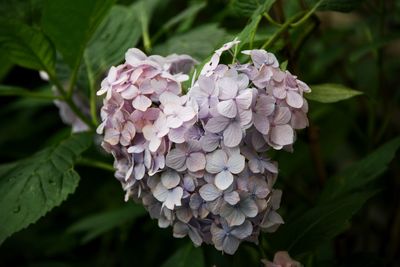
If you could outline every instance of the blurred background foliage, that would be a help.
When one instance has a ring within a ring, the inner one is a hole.
[[[213,1],[191,0],[102,1],[98,0],[0,0],[0,102],[1,106],[0,157],[2,164],[0,170],[0,236],[2,241],[14,232],[0,247],[0,266],[260,266],[263,258],[271,259],[275,250],[284,249],[306,266],[400,266],[400,158],[395,156],[400,140],[397,136],[400,131],[399,81],[400,65],[400,2],[395,0],[217,0]],[[93,101],[95,92],[109,67],[121,62],[128,47],[138,47],[153,54],[188,53],[202,63],[217,47],[239,35],[242,48],[258,48],[263,46],[276,54],[281,62],[287,61],[287,69],[312,86],[314,91],[310,96],[310,127],[299,133],[294,153],[280,152],[273,157],[279,161],[280,172],[277,187],[284,191],[281,213],[287,223],[274,234],[261,234],[259,246],[243,243],[235,256],[223,255],[210,246],[194,248],[188,239],[173,239],[171,229],[159,229],[140,205],[123,202],[123,190],[113,177],[112,160],[99,149],[99,138],[70,136],[70,129],[61,122],[50,86],[40,78],[38,70],[47,70],[51,80],[66,88],[66,97],[75,89]],[[46,180],[39,183],[51,197],[41,201],[36,177]],[[53,188],[67,177],[71,183],[61,184],[61,189]],[[49,158],[55,162],[56,167],[46,164]],[[305,20],[297,21],[299,11]],[[23,191],[28,184],[31,191]],[[62,154],[68,159],[56,158]],[[77,152],[86,150],[82,156]],[[77,153],[68,152],[68,147]]]

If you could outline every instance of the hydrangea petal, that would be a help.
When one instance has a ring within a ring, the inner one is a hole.
[[[230,171],[224,170],[217,174],[215,178],[215,184],[218,189],[223,190],[227,189],[233,182],[234,178]]]

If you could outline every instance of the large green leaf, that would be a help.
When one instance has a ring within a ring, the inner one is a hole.
[[[56,145],[42,150],[31,157],[15,163],[0,166],[0,209],[1,213],[0,220],[0,244],[12,234],[26,227],[31,223],[35,222],[53,208],[66,199],[68,195],[74,192],[79,182],[79,176],[73,168],[74,162],[81,153],[88,148],[91,143],[91,135],[87,133],[76,134]]]
[[[349,224],[349,219],[360,209],[367,199],[371,197],[374,193],[364,193],[362,194],[355,194],[338,199],[335,200],[328,203],[320,204],[304,213],[299,217],[283,225],[276,233],[269,237],[272,245],[277,250],[287,250],[293,256],[312,251],[319,245],[329,240],[345,230]]]
[[[304,95],[307,99],[323,103],[332,103],[351,98],[355,96],[363,94],[362,92],[355,90],[349,88],[339,84],[322,84],[318,85],[311,86],[312,92]]]
[[[123,60],[126,50],[131,47],[135,47],[140,39],[141,35],[141,29],[139,25],[139,21],[137,15],[136,5],[128,7],[116,5],[112,7],[107,16],[100,25],[91,39],[85,52],[85,63],[88,64],[96,77],[113,65],[117,64]]]
[[[4,19],[0,19],[0,49],[8,52],[4,54],[13,62],[23,67],[39,70],[45,70],[50,73],[54,73],[55,59],[55,52],[53,46],[43,33],[31,27],[19,22]]]
[[[143,207],[132,203],[130,203],[119,209],[114,210],[90,215],[75,223],[69,227],[67,231],[71,233],[84,233],[82,239],[82,243],[85,243],[99,236],[112,229],[125,224],[132,223],[136,219],[146,214],[147,213]]]
[[[174,36],[169,39],[164,43],[155,47],[153,52],[156,54],[167,55],[172,53],[183,54],[188,54],[197,59],[201,60],[212,54],[211,53],[226,39],[226,32],[215,24],[207,24],[194,29],[188,32]]]
[[[182,247],[175,252],[162,266],[163,267],[203,267],[205,266],[204,259],[201,248],[194,248],[192,244],[189,244]]]
[[[251,41],[254,37],[260,21],[261,21],[262,15],[264,12],[268,12],[272,6],[274,4],[275,0],[266,0],[254,11],[251,17],[249,22],[243,30],[239,33],[238,38],[241,42],[238,47],[239,52],[242,49],[246,43],[251,43]]]
[[[79,63],[85,48],[92,35],[112,5],[114,1],[112,0],[47,0],[44,7],[42,22],[42,26],[45,32],[53,42],[65,61],[71,68],[75,69]]]
[[[377,149],[365,158],[352,165],[336,176],[329,179],[320,197],[321,201],[327,201],[334,198],[337,198],[347,193],[361,189],[365,185],[381,175],[387,168],[389,163],[391,162],[400,146],[400,136],[383,145]]]

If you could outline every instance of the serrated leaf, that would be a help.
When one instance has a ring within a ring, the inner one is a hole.
[[[355,194],[334,200],[327,203],[320,204],[304,213],[299,217],[286,223],[274,234],[270,236],[270,240],[273,247],[277,250],[287,250],[291,256],[296,256],[302,253],[309,252],[315,249],[318,245],[328,241],[345,230],[348,226],[350,219],[375,192],[369,192],[361,194]]]
[[[358,8],[365,0],[324,0],[320,5],[317,10],[329,10],[343,12],[350,12]]]
[[[75,223],[68,228],[67,232],[72,233],[84,233],[82,239],[82,243],[85,243],[103,234],[112,229],[125,224],[132,224],[134,220],[146,214],[147,213],[143,207],[137,204],[129,203],[122,208],[95,214],[90,215],[86,217]]]
[[[50,73],[54,73],[55,61],[55,51],[51,43],[42,32],[20,22],[3,19],[0,19],[0,49],[8,52],[5,54],[9,59],[9,60],[20,66],[37,70],[45,70]]]
[[[328,180],[320,197],[320,201],[327,201],[334,198],[337,198],[343,195],[360,189],[374,179],[378,177],[387,169],[388,165],[393,159],[400,146],[400,137],[398,137],[386,143],[380,147],[363,159],[349,167],[339,174],[333,177]]]
[[[74,192],[79,182],[79,176],[73,168],[74,163],[78,156],[90,146],[91,142],[91,135],[87,133],[76,134],[56,145],[42,150],[31,157],[17,162],[12,165],[0,166],[0,209],[1,213],[0,220],[0,244],[9,236],[35,222],[53,208],[66,199],[68,195]]]
[[[42,26],[45,32],[53,42],[65,61],[72,69],[76,68],[83,54],[85,47],[98,26],[111,7],[114,1],[112,0],[93,0],[89,1],[75,0],[47,0],[44,6],[42,21]]]
[[[311,86],[312,92],[304,95],[307,99],[323,103],[332,103],[348,99],[353,97],[359,95],[363,94],[363,92],[357,91],[339,84],[322,84],[316,85]]]
[[[141,30],[137,16],[137,11],[135,5],[128,7],[116,5],[112,7],[110,11],[107,15],[94,34],[87,47],[85,54],[86,64],[90,64],[90,66],[93,71],[95,77],[99,76],[111,66],[119,63],[124,59],[124,55],[127,49],[136,46],[141,36]]]
[[[203,267],[205,266],[203,253],[202,252],[201,248],[194,248],[192,244],[188,244],[178,249],[162,266],[163,267]]]
[[[188,32],[174,36],[170,38],[164,43],[155,47],[153,52],[156,54],[167,55],[172,53],[183,54],[188,54],[197,59],[200,60],[210,55],[216,48],[226,37],[226,32],[215,24],[207,24],[194,29]]]

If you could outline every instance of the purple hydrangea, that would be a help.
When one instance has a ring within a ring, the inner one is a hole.
[[[198,246],[204,242],[227,254],[234,254],[242,241],[256,242],[260,230],[273,232],[284,222],[278,212],[282,191],[273,189],[278,173],[278,166],[266,154],[269,149],[291,148],[295,140],[295,129],[305,128],[308,124],[307,115],[308,107],[302,93],[310,91],[307,85],[288,72],[280,70],[278,61],[274,55],[263,50],[251,50],[242,52],[250,56],[250,61],[244,64],[223,65],[219,62],[222,54],[239,43],[238,39],[224,45],[213,54],[209,62],[204,65],[197,80],[192,82],[187,95],[181,95],[181,82],[189,78],[186,74],[196,62],[188,55],[148,56],[134,48],[127,51],[124,63],[111,69],[102,83],[98,95],[106,94],[101,112],[102,121],[97,132],[104,134],[103,147],[114,156],[115,177],[122,183],[127,199],[131,198],[142,203],[147,209],[151,217],[157,219],[160,227],[172,226],[174,237],[181,238],[187,236]]]

